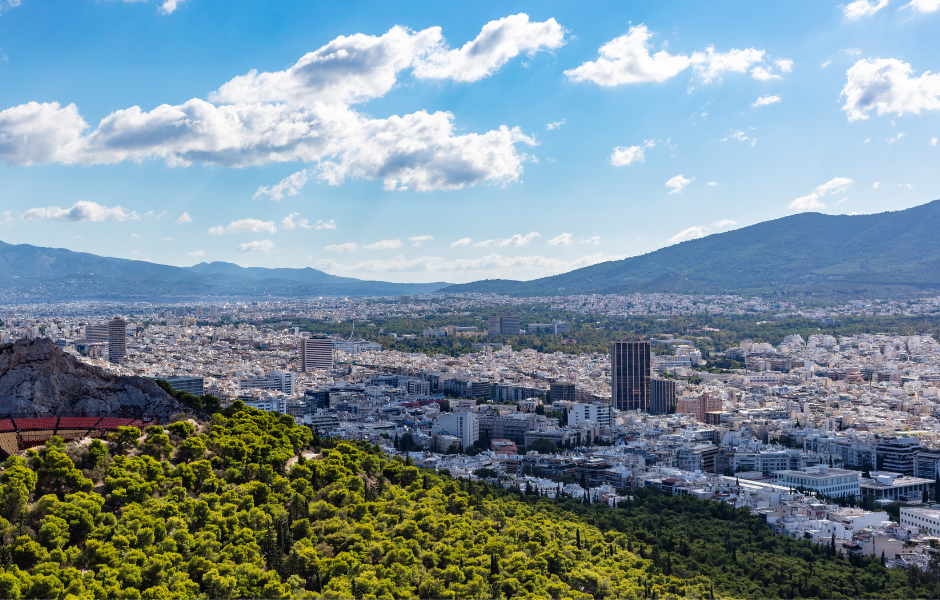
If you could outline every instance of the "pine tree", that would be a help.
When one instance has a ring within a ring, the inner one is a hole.
[[[581,549],[581,538],[580,529],[576,529],[576,545],[579,550]]]
[[[496,554],[491,554],[490,570],[491,576],[495,576],[499,574],[500,571],[498,558]]]

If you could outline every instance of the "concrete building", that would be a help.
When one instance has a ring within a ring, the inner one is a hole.
[[[721,409],[721,400],[716,396],[704,393],[700,395],[692,395],[680,397],[677,402],[676,414],[687,414],[694,415],[697,420],[701,422],[706,422],[706,413],[720,411]]]
[[[611,367],[611,396],[612,406],[620,410],[648,410],[650,401],[650,342],[636,342],[616,341],[611,343],[610,363]]]
[[[115,317],[108,322],[108,352],[109,362],[114,363],[120,363],[121,359],[126,356],[126,321],[118,317]]]
[[[677,460],[677,468],[683,470],[692,472],[697,471],[704,473],[706,472],[711,473],[715,472],[715,459],[718,454],[718,447],[712,444],[687,444],[677,450],[676,458]]]
[[[108,343],[110,332],[108,323],[102,323],[98,324],[90,324],[85,326],[85,339],[90,343]]]
[[[673,413],[676,407],[676,384],[675,380],[652,378],[650,382],[650,405],[649,410],[650,414],[659,415],[663,415]]]
[[[782,485],[797,489],[812,491],[832,497],[839,497],[844,496],[855,497],[859,496],[861,472],[821,466],[817,466],[798,470],[785,470],[774,472],[778,485]]]
[[[914,476],[914,457],[921,449],[920,439],[914,438],[888,438],[880,441],[876,447],[877,467],[878,471],[888,471],[910,476]]]
[[[574,403],[568,414],[568,425],[571,427],[577,427],[583,424],[587,421],[590,421],[601,427],[611,427],[611,407],[608,405],[603,405],[583,403]]]
[[[183,391],[191,394],[194,396],[200,396],[204,395],[204,377],[180,376],[168,377],[164,379],[177,391]]]
[[[246,407],[255,408],[269,412],[278,412],[284,414],[288,414],[288,403],[286,398],[264,398],[253,401],[242,400]]]
[[[567,382],[556,382],[550,384],[548,399],[549,403],[560,402],[575,402],[577,399],[577,388],[576,384]]]
[[[254,389],[258,389],[272,391],[279,391],[292,396],[295,394],[295,386],[296,374],[290,371],[286,372],[273,371],[259,377],[251,376],[239,379],[239,390]]]
[[[432,434],[437,435],[441,434],[454,436],[460,439],[463,448],[468,449],[479,439],[480,433],[480,425],[476,414],[472,412],[454,412],[450,413],[442,413],[436,417],[432,429]]]
[[[900,524],[903,526],[912,526],[917,527],[935,537],[940,537],[940,505],[932,505],[934,506],[914,507],[900,507]]]
[[[488,326],[488,335],[492,336],[497,335],[519,335],[520,331],[520,318],[518,315],[498,314],[489,317]]]
[[[306,373],[312,372],[317,370],[326,371],[332,370],[334,366],[333,344],[333,340],[326,336],[318,335],[300,339],[300,356],[301,370]]]
[[[922,501],[924,490],[929,489],[934,484],[934,480],[902,475],[901,473],[881,471],[875,471],[871,473],[871,478],[861,480],[860,493],[864,495],[872,495],[876,501],[885,500],[900,502],[918,502]]]

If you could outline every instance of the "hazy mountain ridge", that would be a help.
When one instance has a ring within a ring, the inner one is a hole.
[[[854,216],[802,213],[673,245],[641,256],[602,263],[555,276],[525,282],[506,280],[489,280],[451,286],[441,292],[487,292],[517,295],[543,295],[589,293],[670,292],[751,292],[755,293],[866,289],[900,292],[940,288],[940,200],[901,211]]]
[[[26,244],[14,245],[0,242],[0,282],[5,288],[1,299],[11,300],[26,299],[37,301],[77,299],[133,299],[276,295],[283,296],[346,296],[417,294],[431,292],[449,285],[444,283],[411,284],[361,280],[330,275],[312,268],[301,269],[245,267],[225,262],[201,263],[192,267],[178,267],[135,260],[99,256],[65,249],[44,248]]]

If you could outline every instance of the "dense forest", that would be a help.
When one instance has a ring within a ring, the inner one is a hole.
[[[894,597],[936,597],[940,590],[930,576],[884,569],[877,557],[847,560],[824,548],[774,536],[757,518],[719,503],[663,496],[652,490],[639,490],[635,499],[616,509],[511,492],[418,469],[399,457],[389,458],[372,445],[323,439],[286,416],[246,408],[238,402],[204,422],[179,421],[165,427],[123,428],[107,441],[63,444],[60,439],[6,460],[0,478],[0,568],[0,598],[450,598],[539,597],[543,598]]]
[[[876,332],[897,335],[928,335],[940,340],[940,320],[908,316],[843,316],[830,325],[800,317],[775,318],[767,314],[678,316],[669,318],[658,318],[651,316],[617,317],[553,310],[546,306],[533,304],[514,307],[503,311],[519,315],[523,329],[530,323],[551,323],[552,319],[564,320],[572,325],[570,333],[559,335],[544,333],[529,335],[484,337],[422,337],[425,328],[438,328],[446,325],[477,326],[481,332],[487,328],[487,318],[491,313],[500,312],[499,308],[478,309],[470,315],[460,316],[431,315],[424,318],[399,317],[374,320],[368,324],[356,323],[355,336],[382,343],[384,349],[456,356],[473,351],[471,344],[483,342],[509,343],[516,351],[531,348],[545,353],[562,352],[568,354],[609,353],[610,341],[624,339],[646,339],[668,335],[690,339],[699,349],[721,351],[737,345],[745,338],[777,345],[788,335],[802,335],[805,340],[812,334],[828,334],[836,337]],[[354,332],[352,322],[332,323],[301,319],[296,322],[304,331],[348,336]],[[419,336],[411,339],[393,338],[390,334]]]

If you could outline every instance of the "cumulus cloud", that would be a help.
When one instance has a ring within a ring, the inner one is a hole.
[[[311,226],[306,218],[301,218],[295,221],[295,217],[299,217],[300,213],[294,212],[285,217],[280,224],[282,229],[289,230],[300,228],[309,229]]]
[[[626,256],[597,253],[570,260],[566,260],[538,255],[532,256],[508,256],[494,253],[483,257],[451,260],[434,256],[411,258],[401,255],[385,259],[367,260],[352,264],[343,264],[331,259],[322,260],[316,263],[316,268],[332,273],[373,278],[378,274],[396,273],[396,280],[425,281],[439,281],[443,280],[459,282],[477,280],[483,278],[506,278],[529,279],[551,275],[607,261],[621,259]]]
[[[671,195],[681,193],[683,189],[695,180],[695,176],[690,179],[686,178],[681,174],[680,174],[666,181],[665,186],[673,189],[668,193]]]
[[[888,5],[888,0],[878,0],[874,2],[867,0],[856,0],[842,7],[844,14],[848,19],[857,20],[865,17],[869,17]]]
[[[931,13],[940,10],[940,0],[913,0],[904,8],[911,8],[922,13]]]
[[[472,244],[476,247],[505,246],[513,246],[515,247],[528,245],[532,241],[539,236],[539,232],[531,232],[525,235],[517,234],[505,239],[492,239],[479,242]]]
[[[164,0],[164,1],[159,8],[159,11],[163,14],[168,15],[173,13],[184,0]]]
[[[592,244],[597,245],[601,243],[601,236],[594,236],[589,238],[583,239],[579,241],[579,244]]]
[[[176,225],[192,222],[192,219],[188,212],[183,212],[180,216],[176,221]]]
[[[334,219],[330,219],[329,221],[318,220],[314,228],[318,230],[322,230],[325,229],[329,230],[333,230],[338,229]]]
[[[669,238],[669,243],[677,243],[701,238],[705,237],[707,231],[709,231],[709,228],[701,226],[694,226],[686,229]]]
[[[418,59],[413,74],[420,79],[452,79],[456,81],[471,82],[490,76],[508,61],[523,52],[533,54],[538,51],[558,49],[565,44],[565,29],[552,18],[544,22],[530,22],[527,14],[517,14],[487,23],[477,37],[457,50],[446,50],[445,45],[441,40],[430,52]]]
[[[241,244],[237,248],[237,252],[242,253],[251,253],[255,252],[264,253],[268,253],[274,250],[275,245],[272,240],[257,240]]]
[[[558,128],[563,125],[566,121],[566,119],[562,119],[562,120],[546,124],[546,130],[550,131]]]
[[[29,209],[20,215],[23,220],[32,221],[45,219],[68,222],[76,222],[85,221],[92,222],[138,220],[140,217],[133,211],[128,211],[119,205],[109,207],[90,201],[79,201],[69,208],[62,208],[53,206]]]
[[[714,187],[718,185],[718,182],[714,181],[710,182],[709,181],[706,185],[711,186],[709,187]]]
[[[753,107],[759,107],[781,102],[781,97],[774,95],[766,95],[758,98],[755,102],[750,105]]]
[[[347,242],[347,243],[327,245],[324,249],[327,251],[336,252],[353,252],[358,249],[358,245],[353,242]]]
[[[288,196],[298,195],[312,175],[311,171],[306,169],[295,173],[281,180],[279,183],[272,186],[260,186],[252,197],[255,199],[266,196],[272,201],[279,201]]]
[[[843,177],[836,177],[827,182],[816,187],[810,194],[796,199],[788,205],[791,210],[813,210],[825,208],[825,204],[819,200],[827,194],[834,194],[843,192],[847,186],[853,183],[851,179]]]
[[[411,242],[413,247],[419,247],[425,242],[433,241],[434,237],[431,235],[423,235],[419,236],[414,236],[407,239]]]
[[[563,233],[549,240],[548,243],[550,245],[569,245],[573,243],[572,238],[572,234],[568,233]]]
[[[469,237],[465,237],[455,241],[455,242],[451,243],[450,247],[455,248],[453,247],[458,247],[469,246],[472,240],[473,239]]]
[[[234,221],[226,226],[218,226],[210,228],[207,232],[211,235],[216,236],[224,234],[245,233],[256,233],[261,232],[276,233],[277,229],[273,221],[263,221],[259,219],[248,218]]]
[[[880,185],[881,187],[881,182],[877,181],[873,183],[873,189],[879,189]]]
[[[373,250],[380,250],[395,249],[400,248],[404,245],[400,239],[392,239],[390,240],[383,240],[367,245],[363,246],[363,248]]]
[[[609,158],[610,161],[613,166],[627,166],[634,162],[645,162],[645,149],[655,147],[655,140],[647,140],[641,145],[625,147],[621,146],[614,148],[613,152]]]
[[[937,137],[933,137],[932,139],[931,137],[930,144],[932,146],[936,146],[938,142],[938,138]]]
[[[68,164],[107,164],[130,160],[161,159],[171,166],[199,163],[235,167],[299,161],[316,165],[273,186],[261,186],[254,196],[278,199],[296,192],[311,178],[336,186],[351,178],[381,179],[386,189],[451,190],[482,183],[503,184],[518,180],[526,157],[516,145],[537,143],[518,128],[504,126],[482,133],[455,134],[454,117],[450,112],[421,112],[374,119],[350,106],[385,94],[397,84],[400,71],[411,68],[416,78],[473,81],[489,75],[518,53],[556,48],[564,43],[564,29],[553,20],[535,24],[522,14],[488,23],[476,39],[457,50],[448,50],[438,27],[416,32],[397,26],[381,36],[340,36],[283,71],[264,73],[253,72],[233,78],[204,100],[196,98],[178,105],[161,105],[147,112],[136,106],[112,112],[91,130],[75,106],[32,102],[0,111],[0,161],[16,166],[54,162]]]
[[[779,59],[773,62],[782,72],[792,72],[794,61],[791,59]]]
[[[716,52],[711,45],[703,52],[695,52],[690,56],[680,54],[671,55],[664,50],[650,55],[649,40],[653,35],[643,23],[629,28],[628,33],[604,44],[599,50],[600,57],[595,61],[586,62],[574,69],[566,70],[564,74],[574,81],[594,83],[601,86],[610,87],[628,84],[666,81],[693,65],[695,74],[706,83],[718,79],[726,72],[745,72],[750,66],[763,60],[765,51],[753,49],[733,49],[727,52]]]
[[[198,250],[187,253],[187,256],[194,257],[199,257],[204,256],[205,252],[202,250]]]
[[[926,72],[919,77],[914,77],[911,65],[896,59],[864,59],[859,61],[847,71],[847,81],[841,93],[847,100],[842,108],[846,113],[850,121],[863,120],[868,119],[870,110],[875,110],[879,116],[889,113],[900,115],[907,113],[919,114],[925,110],[940,110],[940,73],[933,74]]]
[[[737,225],[737,221],[730,219],[724,219],[716,222],[713,225],[718,228],[723,228],[729,226]]]

